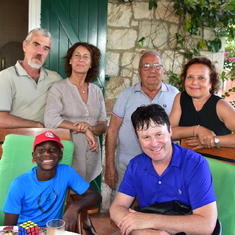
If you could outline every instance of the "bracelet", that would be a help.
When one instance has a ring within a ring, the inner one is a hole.
[[[195,136],[198,136],[197,132],[196,134],[198,128],[199,128],[200,125],[196,125],[198,126],[195,128]]]
[[[196,131],[199,127],[201,125],[198,125],[194,127],[193,132],[193,136],[197,136]]]

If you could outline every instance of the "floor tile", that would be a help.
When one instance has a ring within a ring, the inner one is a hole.
[[[93,224],[96,230],[99,235],[121,235],[119,228],[118,228],[112,224],[110,218],[109,213],[102,213],[100,214],[90,215]]]

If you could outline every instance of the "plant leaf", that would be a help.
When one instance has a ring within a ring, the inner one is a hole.
[[[138,43],[140,47],[143,47],[144,41],[144,40],[147,38],[143,37],[139,40],[138,39]]]

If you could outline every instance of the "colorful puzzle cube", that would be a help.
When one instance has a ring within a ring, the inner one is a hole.
[[[19,225],[18,228],[18,234],[21,235],[38,235],[39,231],[38,225],[35,223],[31,221],[26,221],[28,222],[25,222]]]

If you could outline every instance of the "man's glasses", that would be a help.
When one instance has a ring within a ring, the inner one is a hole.
[[[146,71],[147,70],[151,69],[149,68],[152,67],[156,70],[158,70],[162,67],[164,66],[161,64],[153,64],[151,65],[147,63],[148,64],[145,64],[141,66],[138,67],[141,68]]]

